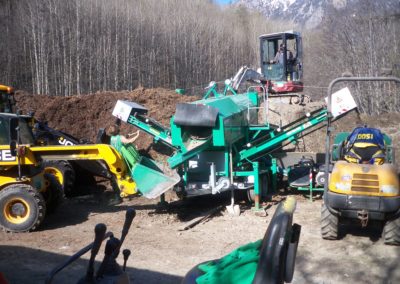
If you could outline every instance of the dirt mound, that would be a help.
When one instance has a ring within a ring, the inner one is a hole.
[[[392,138],[392,145],[395,151],[395,157],[399,157],[400,153],[400,130],[398,124],[400,120],[400,113],[388,113],[377,116],[371,116],[364,114],[359,114],[355,109],[344,116],[334,121],[332,125],[333,129],[332,134],[332,138],[339,132],[350,132],[356,127],[366,125],[370,127],[378,128],[384,133],[388,135]],[[301,117],[307,113],[318,109],[325,106],[324,101],[316,102],[312,102],[304,106],[300,105],[293,105],[277,100],[271,100],[269,107],[268,122],[277,125],[284,125]],[[284,149],[295,149],[299,151],[323,153],[325,150],[325,145],[326,129],[325,124],[321,124],[321,128],[316,130],[300,139],[300,143],[297,146],[289,145]]]
[[[321,109],[325,107],[325,103],[322,101],[311,102],[305,105],[288,104],[287,102],[278,100],[271,100],[268,106],[269,111],[268,118],[268,123],[280,126],[284,126],[304,116],[308,113]],[[289,145],[284,149],[290,149],[294,148],[298,151],[315,152],[324,152],[325,146],[325,139],[326,131],[325,124],[321,124],[310,133],[299,139],[298,145]],[[355,111],[352,111],[345,116],[333,122],[334,132],[333,130],[333,135],[338,132],[349,131],[355,127],[363,124],[359,114]]]
[[[85,138],[95,142],[99,128],[105,128],[113,124],[116,119],[111,115],[117,99],[132,101],[143,105],[149,110],[148,115],[164,125],[169,127],[169,120],[174,113],[177,103],[192,101],[199,98],[179,95],[173,91],[159,88],[155,89],[139,88],[133,91],[108,92],[66,97],[60,97],[28,94],[23,92],[18,92],[16,96],[17,106],[23,113],[35,112],[35,117],[43,121],[48,121],[50,127],[66,132],[80,139]],[[396,156],[398,156],[398,146],[400,142],[400,132],[398,125],[400,114],[396,113],[390,113],[377,116],[360,115],[355,110],[337,120],[333,124],[334,129],[333,134],[343,131],[350,131],[355,127],[363,125],[379,128],[393,138],[393,144],[395,148]],[[284,125],[290,122],[324,106],[324,102],[311,102],[304,106],[289,104],[278,99],[271,99],[268,105],[268,123],[276,125]],[[325,152],[325,138],[326,130],[321,123],[322,128],[305,136],[297,146],[290,145],[286,148],[296,148],[300,151],[319,152]],[[138,139],[136,144],[143,153],[152,142],[152,137],[143,133]],[[157,147],[157,151],[151,150],[147,153],[157,161],[165,162],[166,157],[158,152],[165,153],[165,149]],[[135,131],[134,127],[122,124],[122,133],[127,134]],[[260,111],[259,117],[262,121],[263,115]]]
[[[48,121],[48,125],[53,128],[67,133],[79,139],[88,139],[95,142],[99,128],[106,128],[115,123],[115,117],[111,114],[117,100],[122,100],[133,101],[142,105],[148,109],[148,115],[158,121],[165,126],[169,126],[169,121],[171,117],[175,112],[176,103],[192,101],[198,98],[179,95],[173,91],[160,88],[154,89],[149,89],[139,88],[132,91],[112,92],[104,92],[84,95],[65,97],[61,97],[42,95],[33,95],[22,92],[17,92],[16,97],[17,107],[23,113],[34,112],[36,118],[42,121]],[[139,149],[145,149],[151,144],[152,140],[151,136],[142,133],[136,143]],[[134,131],[134,127],[123,123],[120,131],[125,135]],[[151,156],[159,157],[159,155],[151,152]]]

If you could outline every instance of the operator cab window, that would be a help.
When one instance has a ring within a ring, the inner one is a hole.
[[[267,40],[264,41],[263,42],[264,57],[263,62],[265,63],[269,63],[274,59],[277,52],[276,45],[277,47],[277,45],[275,41]]]
[[[33,145],[35,144],[33,136],[31,129],[28,124],[28,123],[25,119],[19,118],[20,136],[20,143],[22,144],[26,144]]]
[[[5,113],[11,113],[14,111],[13,106],[15,103],[14,94],[0,93],[0,112]]]
[[[10,143],[9,134],[9,130],[8,132],[9,127],[8,120],[3,118],[0,118],[0,145],[7,145]]]
[[[27,122],[27,121],[22,118],[12,118],[10,122],[10,132],[11,140],[13,140],[17,141],[17,143],[21,144],[25,144],[34,145],[34,140],[32,132]],[[18,139],[18,134],[17,127],[19,127],[19,141],[16,140]]]

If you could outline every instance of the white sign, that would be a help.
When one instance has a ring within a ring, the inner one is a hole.
[[[112,115],[120,119],[126,123],[131,113],[132,108],[133,107],[129,105],[129,102],[118,100],[116,104],[112,113]]]
[[[334,118],[349,111],[357,107],[357,105],[353,97],[350,92],[350,90],[346,87],[332,94],[331,101],[331,112]],[[328,98],[325,98],[325,101],[328,102]]]

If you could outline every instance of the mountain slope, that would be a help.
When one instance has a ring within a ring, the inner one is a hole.
[[[398,0],[374,1],[348,0],[238,0],[235,5],[242,5],[251,9],[254,9],[259,11],[267,17],[271,19],[286,20],[292,21],[302,27],[309,29],[317,27],[328,14],[331,9],[339,10],[343,10],[343,12],[359,11],[360,6],[363,5],[373,13],[387,14],[400,13],[400,3]]]

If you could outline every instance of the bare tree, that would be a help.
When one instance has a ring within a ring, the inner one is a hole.
[[[332,9],[320,33],[308,33],[306,37],[310,40],[304,45],[308,50],[307,54],[313,56],[307,58],[305,67],[309,72],[306,78],[308,84],[316,86],[327,86],[328,82],[348,70],[354,76],[381,76],[383,68],[391,67],[396,63],[399,46],[399,39],[396,35],[400,27],[400,16],[378,12],[382,10],[382,2],[364,1],[357,6],[357,10],[348,9],[339,11]],[[378,114],[384,112],[400,110],[400,106],[395,93],[400,87],[387,83],[375,83],[367,84],[363,83],[354,86],[355,94],[359,107],[362,112]]]
[[[3,51],[0,58],[3,67],[0,71],[0,81],[36,93],[68,96],[74,94],[81,94],[103,90],[130,90],[139,86],[148,87],[185,88],[190,93],[200,93],[210,80],[221,81],[232,76],[241,65],[259,66],[258,36],[265,33],[281,31],[294,28],[292,23],[267,21],[261,14],[238,7],[222,8],[207,0],[76,0],[72,1],[52,0],[3,0],[1,4],[0,30],[6,37],[0,44]],[[399,49],[399,16],[376,15],[373,1],[364,1],[357,15],[332,11],[332,16],[326,20],[322,30],[304,31],[305,67],[305,81],[307,86],[314,86],[317,94],[323,93],[321,88],[326,87],[329,81],[348,69],[355,75],[378,75],[380,67],[387,67],[396,62]],[[369,86],[373,94],[366,97],[359,87],[357,95],[362,110],[369,112],[399,110],[398,104],[387,98],[387,94],[396,90],[390,86]]]

